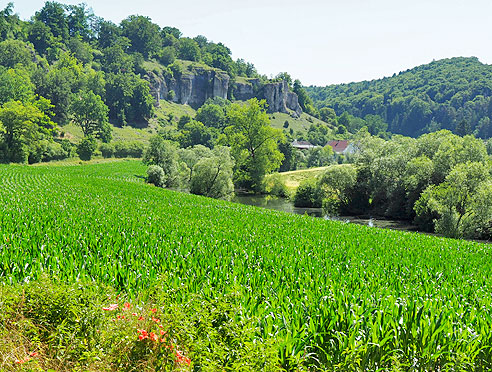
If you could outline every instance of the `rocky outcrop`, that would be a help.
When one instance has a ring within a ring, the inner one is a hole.
[[[151,92],[157,104],[162,99],[170,100],[180,104],[187,104],[195,108],[200,107],[209,98],[220,97],[226,99],[229,87],[229,75],[221,71],[196,68],[191,72],[185,72],[180,74],[176,77],[165,77],[154,72],[148,72],[147,77],[151,87]]]
[[[271,113],[278,112],[289,113],[289,109],[296,117],[301,116],[302,110],[298,102],[297,94],[289,91],[288,85],[286,81],[280,81],[282,82],[268,83],[263,86],[262,93],[262,97],[267,101],[268,107],[267,111]]]
[[[226,99],[230,88],[233,99],[244,101],[255,97],[266,100],[268,106],[267,111],[271,113],[276,112],[288,113],[295,117],[299,117],[302,112],[297,95],[289,90],[289,86],[286,81],[262,84],[259,79],[239,79],[230,86],[230,77],[225,71],[194,66],[192,69],[180,73],[175,76],[164,76],[153,71],[147,73],[147,78],[151,87],[151,92],[157,105],[161,99],[169,100],[181,104],[187,104],[195,108],[200,107],[209,98],[220,97]]]

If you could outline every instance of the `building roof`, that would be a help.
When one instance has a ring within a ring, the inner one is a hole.
[[[340,153],[344,152],[347,148],[349,144],[348,140],[332,140],[327,143],[327,145],[331,146],[334,152],[339,153]]]
[[[316,147],[316,146],[312,144],[308,141],[302,141],[294,140],[291,144],[294,148],[303,149],[308,149]]]

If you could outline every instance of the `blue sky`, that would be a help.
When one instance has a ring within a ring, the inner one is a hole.
[[[255,64],[260,73],[273,76],[282,71],[286,71],[306,85],[324,85],[380,78],[437,59],[458,56],[477,56],[482,62],[492,64],[491,30],[492,0],[415,0],[411,1],[391,0],[347,0],[339,1],[325,0],[262,0],[239,1],[233,0],[190,0],[186,1],[130,0],[85,0],[86,4],[92,8],[97,15],[117,23],[131,14],[145,15],[161,26],[176,26],[186,35],[192,37],[201,34],[214,41],[222,42],[232,50],[234,58],[242,58]],[[24,19],[28,19],[45,4],[42,0],[14,0],[14,10]],[[60,1],[67,4],[77,4],[83,1]],[[0,0],[1,8],[5,7],[6,1]]]

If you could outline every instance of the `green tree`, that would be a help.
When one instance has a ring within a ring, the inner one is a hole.
[[[244,187],[259,192],[262,186],[264,175],[278,168],[283,160],[283,155],[278,149],[277,142],[283,139],[282,130],[271,128],[268,116],[265,109],[266,102],[253,98],[244,105],[240,104],[232,104],[228,112],[228,119],[230,126],[225,130],[229,144],[231,145],[232,153],[236,163],[235,170],[235,181],[237,186]]]
[[[50,135],[50,129],[55,127],[47,114],[34,104],[30,103],[23,103],[19,101],[10,101],[1,105],[0,112],[0,133],[4,149],[2,157],[4,162],[26,162],[29,152],[29,147],[45,134]]]
[[[160,36],[160,30],[159,26],[151,22],[151,18],[137,15],[133,15],[128,17],[121,22],[122,35],[128,38],[131,44],[129,50],[131,52],[137,52],[142,54],[146,58],[148,58],[159,54],[162,48],[162,42]]]
[[[355,186],[357,179],[357,170],[352,164],[343,164],[341,165],[333,165],[327,168],[327,169],[322,175],[319,181],[319,185],[324,189],[326,198],[325,199],[323,205],[326,211],[330,214],[335,215],[339,213],[341,209],[345,208],[349,205],[353,187]]]
[[[483,182],[490,180],[489,167],[483,163],[475,162],[469,162],[456,165],[447,176],[444,182],[437,186],[431,185],[425,190],[415,206],[416,213],[420,218],[424,214],[435,213],[439,216],[435,221],[435,231],[444,235],[452,237],[475,237],[473,231],[476,227],[470,220],[475,214],[474,207],[478,206],[485,200],[477,200],[477,195],[483,195],[484,192],[476,194]]]
[[[233,175],[233,160],[230,154],[230,149],[222,146],[218,146],[212,150],[210,157],[202,158],[194,165],[190,183],[190,192],[194,194],[217,198],[225,199],[229,200],[233,196],[234,186],[232,181]]]
[[[87,161],[91,160],[93,154],[97,147],[97,143],[95,139],[91,136],[87,136],[86,138],[85,136],[77,146],[77,153],[79,156],[81,160],[83,160]]]
[[[224,107],[214,104],[210,103],[206,103],[200,107],[197,112],[195,119],[203,124],[208,127],[212,127],[222,129],[226,126],[226,115]]]
[[[179,186],[180,175],[178,149],[176,145],[172,142],[164,140],[161,136],[157,135],[151,138],[149,146],[144,155],[143,162],[148,165],[158,165],[163,169],[165,176],[165,187],[178,187]]]
[[[93,136],[107,142],[111,141],[111,127],[109,126],[108,115],[109,110],[100,97],[91,91],[84,90],[78,93],[71,104],[71,109],[73,117],[73,121],[80,126],[85,136]]]
[[[200,61],[200,48],[197,43],[193,39],[187,38],[180,38],[177,46],[178,56],[181,59],[193,61]]]
[[[0,65],[9,68],[13,68],[19,63],[27,67],[31,66],[33,63],[33,56],[34,50],[25,43],[20,40],[7,40],[0,43]]]

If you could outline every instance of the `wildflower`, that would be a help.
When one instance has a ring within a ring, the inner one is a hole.
[[[142,320],[144,320],[143,316],[141,316],[137,319],[141,321]]]
[[[191,360],[187,357],[182,354],[179,350],[176,350],[175,354],[176,356],[176,363],[183,364],[191,365]]]
[[[127,302],[125,302],[123,306],[124,308],[124,310],[129,310],[131,308],[131,304]]]
[[[158,342],[158,337],[155,333],[151,332],[150,331],[150,336],[149,338],[156,342]]]
[[[152,316],[152,320],[157,323],[161,322],[159,321],[161,320]]]
[[[150,311],[153,313],[154,313],[158,310],[156,308],[152,308]]]
[[[166,332],[161,329],[160,332],[161,335],[164,335]]]
[[[38,354],[37,352],[32,352],[28,354],[30,355],[28,356],[32,357],[36,357]]]
[[[141,334],[137,337],[141,340],[143,340],[149,338],[147,331],[143,330],[137,330],[138,334],[139,333]]]
[[[136,313],[132,313],[133,316],[138,316],[138,314]]]
[[[101,308],[105,311],[113,311],[117,309],[118,308],[118,304],[111,304],[107,307],[106,307]]]

